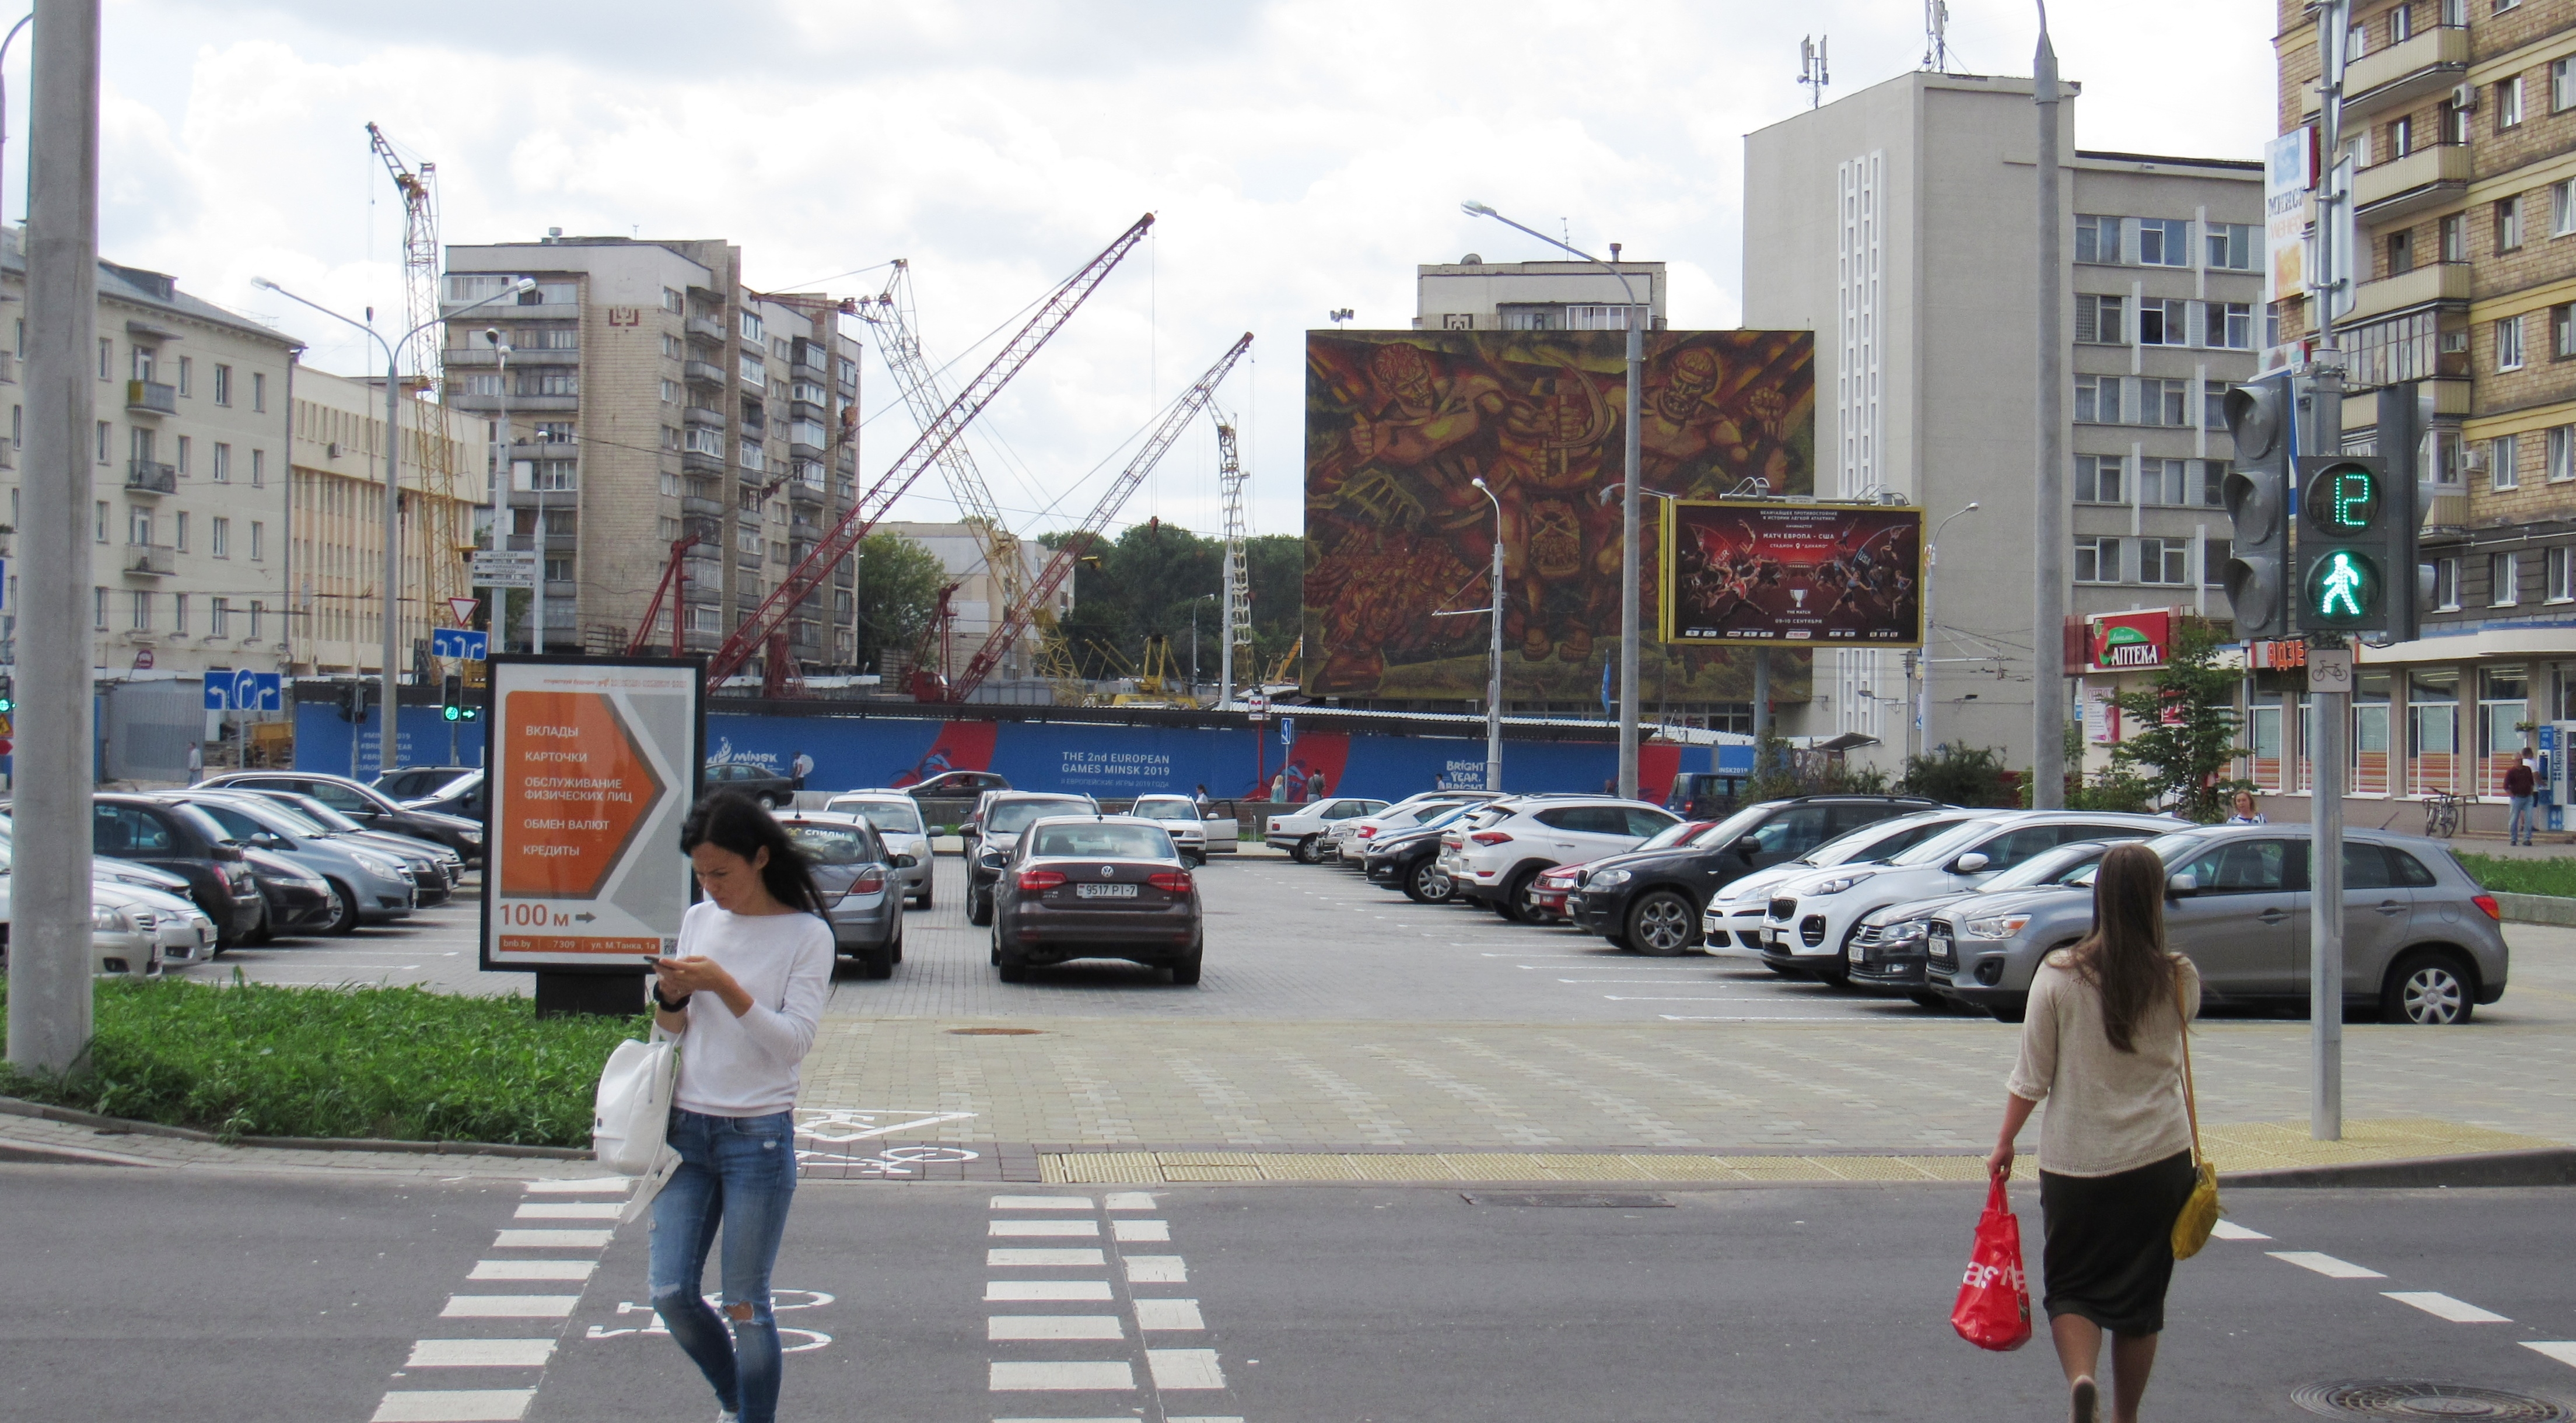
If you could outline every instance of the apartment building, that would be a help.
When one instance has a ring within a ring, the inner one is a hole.
[[[2483,799],[2470,823],[2489,830],[2501,824],[2501,778],[2538,723],[2576,717],[2576,299],[2576,0],[2362,0],[2350,7],[2339,159],[2353,164],[2353,300],[2334,322],[2353,391],[2343,410],[2347,448],[2375,448],[2379,392],[2395,381],[2423,380],[2433,399],[2432,465],[2440,481],[2421,544],[2437,575],[2417,642],[2361,650],[2348,785],[2357,800],[2382,802],[2446,791]],[[2276,44],[2282,133],[2320,124],[2318,20],[2300,0],[2280,0]],[[2264,689],[2256,717],[2280,726],[2253,769],[2269,790],[2305,790],[2304,712],[2294,688]],[[2314,298],[2293,294],[2273,311],[2285,359],[2301,359],[2315,346]]]
[[[1621,261],[1611,264],[1618,276],[1598,265],[1576,261],[1487,262],[1472,252],[1453,264],[1418,264],[1416,330],[1625,330],[1630,299],[1648,309],[1652,330],[1666,327],[1667,282],[1664,263]]]
[[[384,393],[382,378],[355,380],[304,367],[297,370],[292,403],[291,504],[292,615],[287,631],[289,670],[315,676],[381,675],[383,601]],[[397,664],[412,669],[434,626],[453,626],[451,612],[429,594],[428,560],[459,558],[451,530],[473,530],[476,510],[486,496],[489,449],[482,420],[458,416],[413,392],[404,393],[397,454],[402,503],[397,512],[403,570],[398,593]]]
[[[103,676],[194,677],[208,668],[273,671],[285,668],[290,561],[285,464],[291,389],[300,342],[182,291],[170,275],[103,261],[99,263],[95,410],[92,611],[97,666]],[[18,367],[25,354],[25,268],[21,230],[0,232],[0,311],[11,323],[12,343],[0,365],[0,400],[8,406],[7,440],[0,443],[0,487],[7,490],[9,541],[17,541],[26,419]],[[0,615],[0,662],[14,663],[15,614]]]
[[[539,553],[546,593],[545,628],[532,630],[528,598],[513,596],[505,622],[509,646],[598,653],[621,651],[641,633],[653,646],[669,647],[676,617],[686,649],[711,652],[730,635],[856,501],[857,341],[838,333],[838,307],[823,297],[757,294],[742,282],[743,249],[723,241],[564,237],[559,230],[538,241],[449,247],[443,298],[453,312],[528,276],[538,284],[511,303],[480,308],[447,326],[444,400],[484,421],[496,442],[506,413],[509,475],[499,536],[513,549]],[[854,654],[847,606],[853,576],[846,563],[785,622],[786,653],[807,672],[845,666]],[[649,630],[638,626],[682,539],[682,588]]]
[[[1893,499],[1923,507],[1937,557],[1928,577],[1929,639],[1921,655],[1874,649],[1821,649],[1801,732],[1877,738],[1852,760],[1898,770],[1906,752],[1945,743],[2000,748],[2014,765],[2030,763],[2033,648],[2033,629],[2032,483],[2036,454],[2036,113],[2029,79],[1916,71],[1753,132],[1746,140],[1744,319],[1749,328],[1817,330],[1818,496]],[[2067,372],[2068,612],[2077,617],[2155,607],[2229,617],[2216,577],[2229,547],[2218,492],[2233,453],[2219,410],[2225,386],[2254,373],[2260,336],[2262,175],[2258,161],[2087,151],[2077,146],[2081,86],[2067,83],[2060,107],[2062,292]]]

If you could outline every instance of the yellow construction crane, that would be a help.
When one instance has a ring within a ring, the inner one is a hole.
[[[435,402],[411,411],[415,463],[424,499],[412,525],[419,531],[423,613],[433,625],[451,599],[471,594],[468,561],[476,545],[468,509],[483,502],[479,471],[471,498],[462,497],[446,404]],[[440,247],[435,193],[436,165],[423,160],[415,169],[406,164],[375,122],[366,125],[372,151],[382,160],[404,202],[405,329],[417,329],[439,317]],[[415,389],[439,390],[443,365],[442,346],[414,340],[407,383]],[[399,598],[401,590],[387,589],[388,598]]]
[[[1300,664],[1302,652],[1302,635],[1271,667],[1263,683],[1264,687],[1288,680],[1287,671],[1291,666]]]

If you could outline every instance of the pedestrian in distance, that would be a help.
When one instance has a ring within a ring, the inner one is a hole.
[[[2043,1301],[2076,1423],[2096,1423],[2101,1398],[2096,1379],[2104,1333],[2111,1336],[2112,1423],[2134,1423],[2154,1362],[2173,1265],[2172,1227],[2196,1184],[2183,1078],[2184,1035],[2200,1004],[2200,979],[2188,959],[2168,951],[2162,922],[2166,871],[2155,853],[2134,842],[2112,846],[2096,871],[2092,930],[2080,944],[2048,954],[2033,980],[1997,1144],[1986,1163],[1994,1180],[2010,1179],[2019,1132],[2040,1102],[2047,1101],[2038,1150],[2043,1229]]]
[[[186,783],[192,786],[203,780],[203,757],[200,743],[192,741],[188,743],[186,759]]]
[[[2240,789],[2233,794],[2231,805],[2231,813],[2224,823],[2231,824],[2267,824],[2266,817],[2258,810],[2251,792]]]
[[[1318,769],[1311,772],[1308,778],[1307,791],[1309,800],[1321,800],[1327,794],[1327,780],[1325,774]]]
[[[794,1188],[796,1163],[793,1109],[799,1086],[798,1066],[814,1040],[833,965],[834,938],[805,858],[767,810],[736,792],[718,792],[698,802],[684,822],[680,843],[706,896],[683,916],[676,956],[653,959],[656,1023],[682,1041],[668,1140],[682,1162],[652,1206],[649,1277],[652,1303],[673,1340],[699,1368],[718,1398],[723,1423],[773,1423],[780,1391],[782,1352],[773,1311],[771,1279]],[[705,1301],[701,1276],[721,1226],[721,1318]]]
[[[801,791],[805,789],[807,780],[814,770],[816,764],[808,753],[801,749],[795,755],[791,764],[791,778],[792,790]]]
[[[1203,817],[1212,805],[1212,798],[1208,789],[1204,783],[1197,783],[1194,800],[1195,807]]]
[[[2530,751],[2518,751],[2515,765],[2507,770],[2503,778],[2503,788],[2510,802],[2509,844],[2533,845],[2533,812],[2536,795],[2536,778],[2531,763]]]
[[[1285,793],[1286,773],[1283,771],[1273,776],[1269,792],[1269,799],[1273,804],[1285,803]]]

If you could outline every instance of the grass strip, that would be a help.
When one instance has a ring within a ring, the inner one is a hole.
[[[587,1147],[593,1092],[599,1071],[618,1040],[645,1035],[647,1018],[537,1017],[531,999],[440,995],[418,987],[283,987],[236,982],[220,985],[167,979],[97,985],[89,1070],[69,1080],[0,1070],[0,1091],[27,1099],[103,1114],[238,1136],[340,1137]]]
[[[2482,887],[2495,892],[2576,898],[2576,857],[2541,859],[2502,858],[2454,850],[2455,857]]]

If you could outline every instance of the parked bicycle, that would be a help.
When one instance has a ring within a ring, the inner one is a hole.
[[[2425,808],[2424,836],[2435,838],[2453,838],[2459,829],[2462,797],[2454,793],[2437,791],[2423,797]]]

